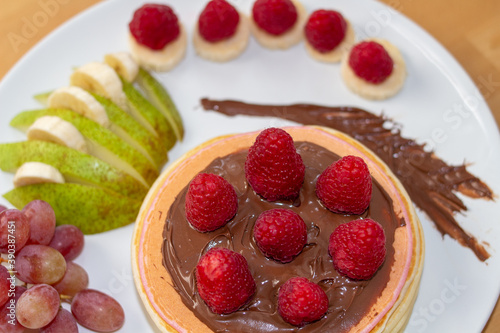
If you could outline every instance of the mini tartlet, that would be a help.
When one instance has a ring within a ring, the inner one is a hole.
[[[132,245],[132,264],[135,283],[147,311],[159,329],[163,332],[189,331],[194,332],[214,332],[187,307],[177,289],[173,287],[172,278],[164,265],[164,257],[162,249],[168,241],[164,237],[164,222],[172,204],[194,176],[205,169],[213,160],[249,148],[259,133],[246,133],[216,138],[201,145],[189,152],[164,171],[152,188],[143,204],[135,226]],[[345,332],[402,332],[408,322],[418,292],[423,266],[424,243],[420,223],[407,193],[388,167],[373,153],[352,138],[342,133],[321,127],[290,127],[285,129],[293,138],[295,142],[302,141],[320,146],[340,156],[353,155],[362,157],[367,163],[373,178],[388,194],[394,208],[394,213],[403,221],[394,231],[394,240],[391,245],[394,250],[387,283],[380,294],[360,320]]]
[[[371,83],[358,76],[348,62],[352,51],[347,52],[342,59],[341,68],[341,75],[347,87],[355,93],[367,99],[378,100],[386,99],[393,96],[399,92],[403,86],[407,75],[405,61],[398,48],[388,41],[381,39],[374,38],[365,40],[364,42],[374,42],[381,45],[392,59],[393,65],[391,74],[380,83]]]
[[[299,43],[303,38],[303,30],[307,17],[307,13],[303,5],[297,0],[290,0],[295,7],[297,14],[297,18],[292,27],[283,33],[277,35],[271,34],[259,27],[252,14],[250,21],[250,25],[252,34],[261,46],[271,49],[287,49]]]
[[[250,27],[248,18],[225,1],[221,1],[217,4],[212,1],[205,8],[200,15],[193,30],[193,45],[198,55],[208,60],[219,62],[225,62],[233,59],[239,56],[247,47],[250,37]],[[202,18],[213,22],[204,22],[206,25],[211,23],[218,25],[216,32],[211,34],[212,40],[207,40],[200,31]],[[238,19],[234,32],[228,36],[227,26],[235,22],[230,15],[234,15],[234,19]],[[225,11],[231,11],[229,14]],[[204,18],[203,15],[209,16]]]

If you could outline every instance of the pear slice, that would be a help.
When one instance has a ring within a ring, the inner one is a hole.
[[[76,127],[71,123],[60,118],[60,117],[49,115],[42,115],[34,119],[28,126],[29,126],[26,132],[28,140],[36,140],[53,142],[64,146],[78,150],[85,153],[88,153],[88,149],[86,141],[84,137]]]
[[[22,130],[28,125],[30,130],[37,122],[48,117],[60,119],[74,126],[83,136],[87,143],[88,153],[108,163],[113,166],[126,172],[145,184],[147,186],[152,184],[159,174],[158,169],[143,155],[109,130],[90,120],[72,111],[63,109],[43,109],[39,110],[27,111],[18,114],[11,122],[11,126]]]
[[[47,92],[39,93],[33,96],[34,99],[43,106],[47,106],[48,104],[48,99],[52,91]]]
[[[92,94],[97,101],[103,106],[110,120],[110,125],[109,129],[139,151],[151,161],[160,169],[168,160],[166,147],[163,144],[160,138],[154,136],[129,114],[117,106],[117,105],[107,98],[97,94]]]
[[[134,222],[140,207],[141,202],[105,189],[77,184],[53,184],[47,183],[24,186],[16,188],[3,195],[16,208],[21,209],[32,200],[39,199],[46,201],[53,207],[56,217],[57,224],[72,224],[80,228],[84,234],[93,234],[106,231],[127,225]]]
[[[17,169],[27,162],[41,162],[50,165],[59,170],[67,182],[84,184],[108,189],[137,200],[142,200],[146,194],[148,189],[144,184],[123,171],[113,167],[107,163],[97,158],[70,148],[53,143],[42,141],[25,141],[20,142],[0,144],[0,169],[7,172],[15,173]]]
[[[173,101],[165,87],[153,76],[146,70],[140,67],[136,80],[142,90],[146,96],[156,108],[162,112],[172,127],[178,140],[182,141],[184,134],[184,129],[181,117]]]
[[[64,178],[61,173],[57,169],[50,165],[44,163],[38,162],[26,162],[16,171],[13,182],[15,187],[17,187],[41,183],[63,183],[65,182]]]
[[[139,121],[142,123],[147,122],[152,127],[164,144],[168,151],[170,149],[175,145],[176,139],[176,135],[171,125],[158,109],[154,106],[130,83],[122,79],[123,90],[127,98],[130,113]]]

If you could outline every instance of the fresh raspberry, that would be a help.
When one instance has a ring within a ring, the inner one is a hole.
[[[154,50],[158,50],[163,49],[166,45],[174,40],[179,36],[180,30],[178,19],[171,7],[160,4],[145,4],[135,11],[132,20],[129,24],[129,28],[132,35],[138,43]]]
[[[186,216],[189,223],[197,230],[201,232],[206,232],[215,230],[225,225],[231,219],[235,216],[238,208],[238,200],[237,195],[233,187],[222,177],[214,174],[200,173],[190,182],[186,196],[185,205]]]
[[[278,294],[278,312],[285,321],[296,326],[302,326],[308,323],[321,319],[326,313],[328,309],[329,303],[328,297],[320,286],[303,277],[294,277],[285,282],[280,288]]]
[[[318,178],[316,185],[316,194],[326,208],[336,213],[357,214],[363,213],[368,207],[370,203],[372,191],[372,182],[369,170],[363,159],[359,157],[348,155],[333,163],[327,168],[323,172]]]
[[[273,35],[281,35],[290,29],[295,23],[298,17],[297,10],[291,0],[256,0],[252,9],[253,18],[255,22],[260,28]]]
[[[317,10],[310,15],[305,27],[305,35],[308,41],[318,52],[325,53],[331,51],[340,44],[343,39],[344,39],[347,27],[347,23],[343,17],[339,12],[332,10]]]
[[[392,73],[393,67],[393,61],[392,59],[383,46],[376,42],[372,41],[365,41],[354,46],[351,51],[349,57],[349,64],[357,76],[371,83],[377,84],[382,82]]]
[[[211,0],[206,6],[200,15],[198,22],[198,27],[200,35],[206,40],[210,42],[217,42],[230,37],[233,36],[236,31],[237,26],[239,22],[239,12],[230,4],[224,0]]]
[[[269,128],[261,132],[257,137],[255,142],[250,148],[245,164],[245,173],[247,180],[255,192],[270,201],[293,199],[299,195],[300,189],[303,183],[305,174],[305,167],[301,157],[297,152],[292,138],[288,133],[281,129],[277,128]]]
[[[335,269],[340,273],[352,279],[361,280],[368,280],[374,275],[385,259],[386,249],[385,245],[386,241],[384,231],[381,225],[377,222],[370,219],[361,219],[352,221],[342,224],[336,228],[330,237],[329,244],[329,253],[332,258]]]
[[[240,254],[225,248],[213,248],[201,257],[195,272],[198,291],[200,296],[214,313],[221,314],[228,314],[237,310],[242,306],[247,303],[256,290],[256,285],[248,266],[246,259]]]
[[[256,243],[265,256],[269,257],[284,263],[290,262],[301,252],[307,241],[307,228],[302,218],[296,213],[289,209],[282,209],[278,208],[265,211],[259,215],[255,223],[254,230],[254,236]]]

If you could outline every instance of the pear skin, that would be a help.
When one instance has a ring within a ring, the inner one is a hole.
[[[134,221],[139,210],[141,202],[105,189],[84,185],[67,183],[59,184],[44,183],[44,184],[29,185],[16,188],[3,195],[16,208],[21,209],[28,203],[33,200],[39,199],[48,202],[54,210],[56,217],[57,224],[72,224],[80,228],[84,234],[94,234],[110,230],[130,224]]]
[[[175,133],[178,140],[182,141],[184,134],[184,129],[182,119],[173,101],[165,87],[150,74],[147,70],[140,68],[136,80],[141,89],[154,106],[160,110],[171,125]]]
[[[53,143],[42,141],[23,141],[25,142],[8,143],[0,144],[0,168],[4,171],[14,173],[20,166],[26,162],[40,162],[51,165],[60,171],[64,177],[66,182],[77,183],[89,185],[96,187],[105,188],[128,197],[138,200],[142,200],[148,191],[148,187],[133,177],[126,173],[93,156]]]
[[[160,170],[168,160],[167,153],[167,149],[163,144],[161,139],[153,135],[131,116],[110,100],[98,94],[92,94],[96,99],[105,109],[111,124],[110,129],[124,140],[150,158],[156,165]]]
[[[144,181],[146,185],[151,185],[159,174],[158,170],[154,164],[138,151],[112,132],[95,122],[73,111],[64,109],[43,109],[39,110],[27,111],[18,114],[12,120],[10,124],[14,127],[22,130],[27,128],[39,118],[43,116],[56,116],[74,125],[85,138],[87,142],[87,146],[90,154],[114,166],[127,172],[139,180]]]
[[[172,127],[168,121],[156,107],[152,104],[135,88],[133,84],[122,79],[123,90],[127,98],[130,112],[136,119],[146,121],[151,126],[152,126],[164,145],[169,150],[174,146],[177,140],[176,135]]]

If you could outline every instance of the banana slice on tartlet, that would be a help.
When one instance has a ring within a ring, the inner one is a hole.
[[[285,50],[299,43],[303,38],[303,31],[305,23],[307,19],[307,12],[302,3],[297,0],[291,0],[296,9],[297,14],[297,18],[292,27],[283,33],[278,35],[272,34],[259,27],[253,16],[250,20],[250,26],[253,37],[263,46],[270,49],[280,49]]]
[[[388,41],[386,40],[375,38],[364,40],[364,42],[374,42],[381,45],[392,59],[393,64],[392,71],[389,76],[385,78],[382,82],[375,83],[369,82],[355,73],[349,62],[351,51],[347,52],[342,59],[341,68],[341,75],[347,87],[353,92],[364,98],[374,100],[381,100],[386,99],[395,95],[400,91],[404,84],[407,74],[405,61],[398,48]]]
[[[166,268],[176,264],[175,258],[164,255],[164,249],[171,246],[170,229],[166,230],[165,223],[171,216],[170,209],[184,189],[195,175],[205,170],[214,161],[244,151],[250,147],[259,133],[253,132],[215,138],[191,150],[167,168],[158,179],[150,190],[142,206],[135,225],[132,243],[132,265],[135,284],[146,309],[159,330],[163,332],[212,332],[216,331],[206,319],[202,320],[186,305],[194,302],[196,306],[203,307],[203,303],[179,293],[179,289],[175,285],[180,277],[173,277]],[[393,235],[393,243],[386,246],[393,250],[390,258],[385,259],[389,263],[385,285],[377,296],[370,300],[369,310],[346,331],[351,332],[402,332],[410,317],[418,291],[423,268],[424,248],[422,228],[410,199],[404,188],[387,166],[372,152],[352,138],[340,132],[321,127],[298,126],[284,128],[296,142],[304,142],[319,146],[339,156],[355,155],[363,158],[367,164],[373,178],[385,192],[393,208],[393,213],[399,222],[393,230],[385,230]],[[232,164],[228,172],[237,177],[245,177],[240,168]],[[241,315],[244,319],[248,309],[244,308],[240,314],[235,313],[221,319],[231,321],[234,315]],[[330,261],[313,267],[319,270]],[[207,240],[213,236],[216,243],[217,235],[207,235]],[[323,332],[325,328],[320,326],[316,332]],[[188,267],[183,267],[182,271],[189,271]],[[193,275],[190,283],[195,283]],[[249,242],[242,239],[242,244]],[[330,307],[335,301],[331,300]],[[224,235],[228,232],[225,228]],[[258,324],[258,320],[252,324]]]

